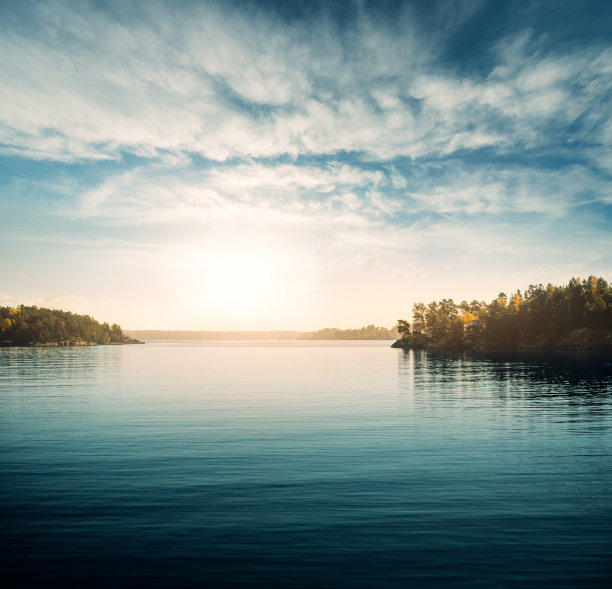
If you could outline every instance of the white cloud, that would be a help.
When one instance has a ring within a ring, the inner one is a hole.
[[[97,219],[115,226],[143,228],[150,241],[167,235],[169,239],[192,240],[197,236],[219,236],[243,242],[270,241],[277,244],[294,238],[301,243],[329,244],[335,240],[347,244],[362,241],[356,235],[376,236],[382,260],[388,246],[405,252],[427,246],[427,233],[420,224],[422,220],[451,215],[465,222],[472,216],[485,226],[509,214],[530,227],[551,219],[568,220],[578,210],[596,202],[607,202],[609,196],[608,184],[590,169],[578,164],[557,170],[531,169],[518,165],[510,166],[490,164],[473,167],[461,159],[443,163],[416,164],[405,169],[403,174],[396,168],[370,170],[337,162],[319,166],[314,165],[245,163],[201,170],[188,166],[147,165],[107,178],[98,186],[79,195],[80,207],[74,211],[63,211],[65,215]],[[399,265],[402,259],[390,254]]]
[[[371,21],[364,12],[352,34],[341,35],[324,21],[290,25],[256,14],[224,10],[213,4],[176,8],[149,2],[138,19],[116,20],[103,11],[59,3],[41,3],[25,9],[31,25],[10,30],[0,38],[3,81],[0,94],[3,106],[0,134],[4,153],[18,153],[32,158],[66,160],[117,157],[121,150],[151,156],[161,151],[196,152],[213,159],[358,151],[379,160],[404,155],[413,157],[488,146],[503,149],[549,141],[545,129],[552,121],[569,123],[593,109],[592,100],[598,100],[597,113],[611,115],[609,106],[611,53],[587,48],[569,54],[544,52],[542,43],[527,34],[501,41],[497,46],[498,64],[486,79],[457,74],[436,61],[435,36],[429,40],[413,26],[394,29]]]
[[[80,195],[81,208],[76,214],[114,218],[127,223],[193,221],[247,220],[258,223],[286,222],[303,223],[303,217],[324,214],[334,216],[335,205],[342,204],[340,213],[358,211],[365,219],[366,214],[385,215],[397,210],[398,205],[374,191],[368,202],[363,199],[354,199],[349,207],[345,207],[344,195],[353,190],[371,190],[388,181],[380,171],[369,171],[339,163],[333,163],[323,167],[309,167],[290,164],[268,165],[253,163],[201,171],[171,168],[144,167],[109,177],[98,186]]]
[[[609,194],[609,183],[582,165],[574,165],[554,170],[530,168],[517,165],[503,166],[488,164],[472,168],[459,161],[447,162],[443,174],[439,175],[423,173],[424,178],[417,187],[411,187],[409,182],[408,194],[418,202],[420,209],[445,214],[464,214],[471,215],[484,213],[495,215],[507,213],[538,213],[546,217],[562,217],[568,215],[573,207],[586,205],[596,201],[605,202]]]

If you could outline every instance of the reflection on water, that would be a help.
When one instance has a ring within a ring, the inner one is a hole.
[[[500,391],[511,390],[515,393],[539,396],[554,395],[560,398],[578,396],[587,402],[591,396],[599,394],[609,394],[612,381],[612,359],[604,354],[581,352],[522,352],[490,353],[478,355],[470,353],[452,353],[405,350],[400,358],[399,365],[400,382],[404,388],[413,390],[415,375],[422,384],[439,383],[453,381],[459,386],[478,381],[493,381]]]
[[[609,359],[590,355],[474,355],[388,349],[388,343],[191,343],[63,349],[0,349],[0,498],[3,581],[10,587],[132,587],[250,586],[337,587],[609,586],[612,576],[612,491],[612,367]]]

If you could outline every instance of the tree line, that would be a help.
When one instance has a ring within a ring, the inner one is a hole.
[[[489,346],[510,347],[535,345],[540,346],[555,345],[577,330],[585,330],[582,335],[592,337],[595,331],[609,342],[612,331],[612,286],[601,277],[591,276],[584,280],[572,278],[566,286],[541,285],[531,285],[523,293],[519,290],[509,296],[502,292],[488,304],[483,301],[462,302],[458,305],[451,299],[446,299],[426,305],[420,302],[413,305],[412,323],[400,319],[397,326],[402,344],[416,347],[434,344],[453,347]]]
[[[30,345],[51,344],[64,345],[87,344],[108,344],[135,343],[136,341],[124,334],[120,326],[116,324],[100,323],[87,315],[81,315],[59,310],[20,305],[16,308],[8,307],[0,307],[0,341],[9,342],[13,345]]]
[[[174,341],[188,340],[193,341],[216,341],[221,340],[232,341],[256,340],[254,341],[296,340],[303,332],[293,331],[206,331],[184,330],[125,330],[129,336],[142,340],[161,341],[167,340]]]
[[[370,325],[355,329],[348,329],[344,330],[336,328],[326,328],[313,332],[303,334],[297,339],[308,340],[377,340],[396,339],[399,337],[399,333],[395,327],[390,329],[373,325]]]

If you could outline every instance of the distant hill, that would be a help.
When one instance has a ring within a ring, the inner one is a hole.
[[[5,346],[9,345],[20,346],[64,346],[87,345],[122,344],[142,343],[124,334],[120,326],[116,324],[100,323],[88,315],[80,315],[65,311],[21,305],[15,308],[11,307],[0,307],[0,343]]]
[[[389,329],[370,325],[357,329],[342,330],[335,328],[328,328],[313,332],[285,331],[201,331],[179,330],[126,330],[126,334],[134,338],[149,341],[171,341],[190,340],[194,341],[219,340],[233,341],[244,340],[264,341],[281,340],[374,340],[397,339],[398,334],[395,328]]]
[[[125,330],[128,335],[135,338],[150,341],[211,340],[231,340],[235,341],[242,340],[296,340],[304,333],[295,331],[201,331],[179,330]]]
[[[389,329],[372,325],[368,325],[357,329],[350,329],[344,330],[336,328],[326,328],[315,332],[302,334],[298,339],[309,340],[390,340],[399,338],[399,334],[396,327]]]

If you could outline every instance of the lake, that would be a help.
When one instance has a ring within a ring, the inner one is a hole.
[[[485,356],[390,349],[390,342],[193,342],[74,348],[0,348],[0,493],[3,587],[526,587],[606,587],[612,585],[612,359],[590,354]]]

